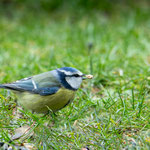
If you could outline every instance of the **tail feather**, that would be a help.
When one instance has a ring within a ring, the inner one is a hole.
[[[12,90],[17,90],[13,87],[9,86],[9,84],[0,84],[0,88]]]
[[[0,88],[12,90],[17,90],[15,88],[7,86],[10,84],[6,85],[8,84],[4,85],[6,84],[0,84]]]
[[[0,84],[0,88],[7,89],[9,90],[20,91],[20,92],[25,91],[23,88],[21,88],[18,86],[14,84]]]
[[[6,87],[2,84],[0,84],[0,88],[4,88]]]

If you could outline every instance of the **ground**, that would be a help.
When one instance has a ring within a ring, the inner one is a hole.
[[[16,106],[15,95],[11,94],[11,98],[7,96],[7,91],[0,89],[0,140],[3,142],[9,142],[16,129],[25,125],[31,125],[35,120],[35,125],[33,126],[34,134],[31,138],[30,135],[24,142],[34,144],[35,147],[41,149],[81,149],[87,146],[91,149],[150,149],[150,98],[149,94],[150,88],[150,51],[150,22],[149,9],[146,3],[142,3],[141,7],[134,8],[123,6],[116,6],[115,10],[108,12],[95,10],[91,11],[68,12],[67,10],[57,10],[56,12],[50,13],[43,11],[39,11],[35,12],[22,7],[15,10],[10,9],[6,10],[1,9],[0,22],[0,83],[8,83],[19,79],[65,66],[75,67],[84,73],[90,73],[94,75],[94,80],[83,82],[81,89],[79,89],[73,103],[56,113],[56,115],[42,117]],[[16,116],[16,107],[20,113],[22,113],[20,117]],[[19,139],[13,142],[15,144],[23,141]]]

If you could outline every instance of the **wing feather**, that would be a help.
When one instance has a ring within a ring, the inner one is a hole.
[[[9,84],[6,84],[0,85],[0,88],[4,88],[8,89],[22,92],[26,91],[31,92],[37,94],[43,95],[44,96],[53,94],[57,92],[61,86],[61,85],[57,78],[56,79],[56,75],[57,75],[55,71],[49,71],[51,72],[46,72],[38,75],[32,76],[34,77],[25,78]]]

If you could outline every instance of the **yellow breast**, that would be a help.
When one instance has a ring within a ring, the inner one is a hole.
[[[16,94],[18,98],[19,103],[24,107],[33,111],[34,112],[41,113],[45,113],[49,110],[53,110],[51,111],[55,112],[60,109],[61,109],[66,106],[66,105],[72,101],[75,95],[75,91],[70,90],[62,88],[55,93],[56,94],[46,96],[42,96],[38,94],[34,94],[27,92],[21,92],[23,93],[17,92]]]

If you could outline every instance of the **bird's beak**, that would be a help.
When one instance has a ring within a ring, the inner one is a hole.
[[[93,75],[89,75],[91,74],[87,75],[83,75],[82,79],[84,80],[87,79],[92,79],[93,77]]]

